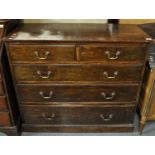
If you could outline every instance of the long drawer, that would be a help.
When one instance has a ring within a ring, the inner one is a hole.
[[[96,125],[103,124],[132,124],[133,122],[134,115],[135,111],[135,107],[133,106],[112,106],[114,107],[107,106],[95,107],[91,106],[83,107],[74,107],[76,106],[70,107],[61,107],[41,106],[21,106],[21,108],[23,116],[23,122],[26,124],[53,124],[64,124],[68,125],[72,124],[77,125],[88,125],[92,124]]]
[[[6,126],[10,126],[11,124],[10,119],[9,112],[0,112],[0,127]]]
[[[88,85],[84,86],[76,85],[18,85],[18,88],[17,86],[19,97],[21,102],[107,102],[135,102],[137,101],[138,88],[140,88],[136,85],[126,85],[122,86],[112,85],[108,86],[92,85],[93,86]]]
[[[76,46],[74,45],[48,45],[44,44],[40,45],[24,45],[26,44],[20,45],[15,45],[11,44],[8,48],[9,48],[10,56],[11,60],[15,63],[30,63],[28,62],[35,63],[65,63],[76,63],[80,61],[81,62],[98,62],[103,63],[107,62],[128,63],[141,63],[144,61],[145,57],[145,47],[141,45],[135,45],[115,44],[92,44]]]
[[[0,96],[0,112],[3,111],[8,111],[6,97],[4,96]]]
[[[142,72],[143,68],[142,66],[119,66],[93,65],[14,65],[14,69],[16,81],[19,82],[47,82],[52,82],[60,81],[60,82],[64,81],[68,82],[73,81],[92,81],[115,82],[127,82],[131,81],[133,82],[137,82],[141,81]]]

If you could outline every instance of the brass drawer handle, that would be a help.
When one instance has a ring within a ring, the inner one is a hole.
[[[113,74],[113,76],[109,76],[108,72],[103,72],[103,74],[107,77],[105,78],[111,79],[115,79],[116,77],[117,75],[118,77],[118,71],[115,71]]]
[[[43,112],[42,117],[49,121],[53,120],[55,117],[55,113],[50,114],[44,113]]]
[[[104,114],[100,114],[100,118],[105,121],[110,121],[113,117],[113,115],[111,114],[107,115],[109,116],[104,116]]]
[[[105,53],[108,57],[109,60],[115,60],[119,58],[118,56],[120,55],[120,51],[118,51],[115,53],[115,57],[112,57],[109,51],[105,51]]]
[[[51,53],[48,51],[47,50],[44,54],[44,56],[40,57],[42,56],[40,56],[38,51],[34,51],[34,53],[37,59],[41,60],[45,60],[48,59],[48,55]]]
[[[50,91],[48,96],[45,96],[43,91],[40,91],[39,93],[42,98],[45,99],[51,99],[53,95],[53,91]]]
[[[42,75],[41,71],[37,71],[37,74],[43,79],[49,79],[51,76],[52,72],[50,71],[47,72],[47,75]]]
[[[107,100],[112,100],[116,95],[116,93],[114,92],[111,93],[110,96],[107,96],[107,94],[103,92],[100,94]]]

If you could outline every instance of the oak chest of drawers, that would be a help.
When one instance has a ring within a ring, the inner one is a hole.
[[[147,50],[150,40],[146,34],[136,26],[128,25],[115,25],[93,24],[25,24],[12,33],[5,39],[7,51],[17,96],[22,117],[22,123],[23,131],[41,131],[64,132],[91,132],[114,131],[132,131],[134,126],[133,123],[135,112],[141,86],[147,55]]]

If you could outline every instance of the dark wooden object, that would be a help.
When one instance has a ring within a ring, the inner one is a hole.
[[[9,67],[9,65],[6,52],[2,38],[9,34],[15,27],[21,23],[21,20],[0,20],[0,132],[3,132],[7,134],[8,135],[18,135],[20,134],[19,129],[19,125],[20,121],[19,112],[17,104],[17,101],[13,84]]]
[[[24,24],[9,35],[5,40],[10,65],[22,118],[22,123],[23,131],[36,131],[69,132],[96,132],[111,131],[115,132],[126,131],[132,131],[134,127],[133,123],[135,111],[141,87],[147,56],[147,50],[151,40],[141,29],[136,26],[132,25],[94,24]]]

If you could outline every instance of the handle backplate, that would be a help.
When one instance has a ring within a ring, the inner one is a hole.
[[[101,114],[99,115],[102,120],[105,121],[110,121],[113,117],[113,115],[111,114],[107,115]]]
[[[38,70],[37,72],[37,76],[38,74],[40,78],[45,79],[49,79],[51,77],[52,73],[53,72],[49,71],[48,70],[47,75],[43,75],[41,72],[41,71]]]
[[[102,92],[101,95],[107,100],[111,100],[115,97],[116,93],[114,92],[111,93],[109,97],[105,92]]]
[[[111,56],[110,51],[105,51],[106,56],[107,55],[109,60],[114,60],[118,59],[121,52],[119,51],[118,50],[115,54],[115,56]]]
[[[118,71],[115,71],[113,74],[113,76],[110,76],[108,72],[104,71],[106,72],[103,72],[103,74],[106,78],[111,79],[115,79],[118,75]]]
[[[44,92],[42,91],[40,91],[39,94],[43,99],[51,99],[53,95],[53,91],[50,91],[48,96],[45,96]]]
[[[50,114],[44,113],[42,113],[42,117],[49,121],[52,121],[55,117],[55,113]]]
[[[34,55],[35,55],[37,59],[41,60],[45,60],[48,59],[48,55],[51,53],[49,51],[45,51],[44,55],[43,53],[44,56],[40,56],[39,52],[38,51],[34,51]]]

